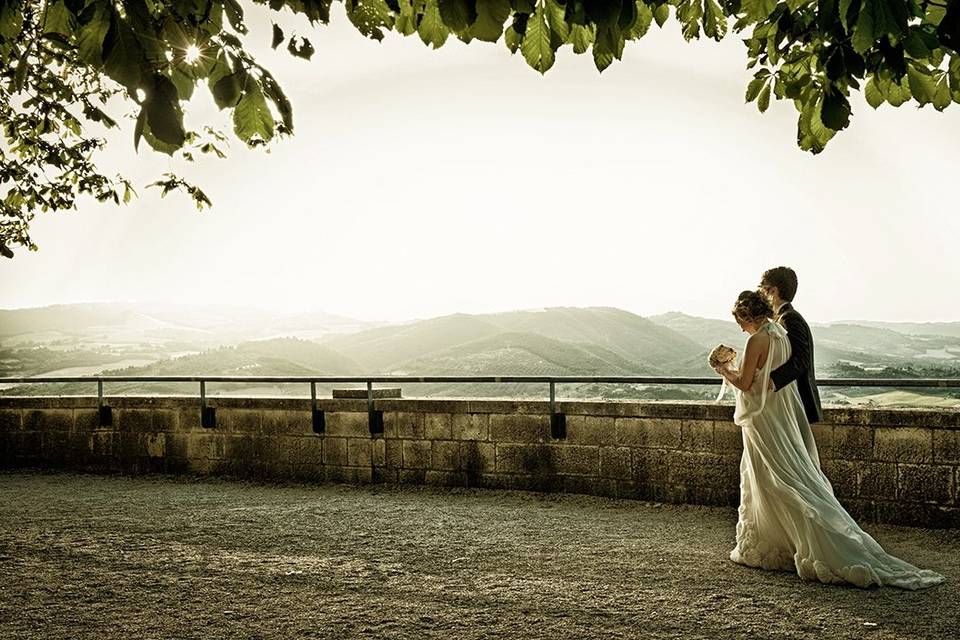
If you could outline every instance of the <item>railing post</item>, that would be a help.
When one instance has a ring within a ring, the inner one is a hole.
[[[216,427],[215,407],[208,407],[206,404],[206,396],[205,381],[201,379],[200,381],[201,419],[201,428],[212,429]]]
[[[99,426],[112,426],[112,408],[109,406],[104,404],[103,385],[103,380],[98,378],[97,380],[98,392],[98,422]]]
[[[316,381],[310,381],[311,399],[311,411],[313,432],[319,434],[325,432],[325,415],[323,411],[319,411],[317,407],[316,386]]]
[[[369,430],[371,434],[382,434],[384,430],[383,423],[383,412],[374,409],[373,389],[373,385],[372,381],[367,381],[367,405]]]
[[[555,394],[555,381],[550,381],[549,386],[549,405],[550,417],[551,437],[555,439],[566,439],[566,427],[565,414],[556,411]]]

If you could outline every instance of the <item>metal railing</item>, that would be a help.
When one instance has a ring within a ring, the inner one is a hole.
[[[104,382],[198,383],[202,427],[215,428],[215,408],[207,406],[206,383],[246,383],[309,384],[314,432],[320,433],[325,430],[325,418],[323,412],[318,410],[316,385],[330,383],[365,384],[367,392],[367,406],[371,433],[383,433],[382,411],[375,410],[373,388],[374,383],[482,383],[549,384],[549,409],[552,435],[556,438],[564,438],[566,433],[565,414],[556,411],[556,385],[574,383],[670,385],[718,385],[722,381],[717,377],[642,376],[418,376],[396,375],[362,376],[105,376],[0,377],[0,384],[96,383],[100,425],[112,425],[112,410],[104,401]],[[960,378],[937,379],[929,378],[827,378],[817,380],[818,386],[835,387],[936,388],[960,388]]]

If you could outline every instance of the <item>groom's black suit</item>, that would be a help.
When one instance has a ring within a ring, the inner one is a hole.
[[[790,303],[786,303],[779,311],[778,321],[786,328],[791,347],[791,357],[783,364],[769,374],[777,391],[791,382],[797,381],[798,389],[808,420],[811,424],[822,420],[821,404],[814,374],[814,348],[809,326],[801,315],[794,309]]]

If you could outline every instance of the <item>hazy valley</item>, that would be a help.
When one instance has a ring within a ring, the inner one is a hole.
[[[714,376],[705,359],[709,349],[721,342],[740,348],[746,337],[733,322],[671,313],[645,318],[623,310],[604,307],[579,308],[565,307],[477,315],[457,314],[402,323],[370,323],[324,313],[277,314],[241,307],[103,303],[67,305],[0,311],[0,376],[135,375],[356,375],[373,374],[446,375],[652,375]],[[960,323],[889,323],[859,322],[814,324],[818,377],[960,377]],[[561,397],[689,399],[714,397],[717,387],[568,384],[557,390]],[[957,392],[825,388],[822,393],[828,402],[920,406],[960,406]],[[402,385],[404,395],[479,396],[544,396],[543,385],[470,384],[448,385]],[[296,385],[256,385],[235,383],[208,385],[208,394],[304,395],[309,391]],[[107,394],[196,394],[196,384],[110,383]],[[41,385],[5,385],[0,394],[81,394],[95,392],[91,385],[50,383]]]

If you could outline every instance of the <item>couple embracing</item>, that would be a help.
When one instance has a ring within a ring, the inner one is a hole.
[[[919,568],[886,553],[872,537],[861,529],[834,496],[832,485],[822,471],[810,424],[821,420],[820,402],[814,376],[813,343],[808,325],[791,304],[797,289],[797,276],[791,268],[779,267],[764,272],[758,291],[742,291],[733,308],[734,319],[749,336],[736,369],[733,365],[737,352],[721,345],[710,356],[710,363],[736,390],[735,423],[741,427],[743,442],[739,515],[736,531],[736,547],[729,553],[732,561],[753,567],[796,572],[802,579],[867,587],[888,585],[908,589],[920,589],[944,582],[943,575]]]

